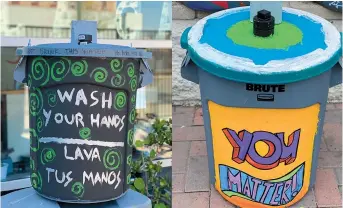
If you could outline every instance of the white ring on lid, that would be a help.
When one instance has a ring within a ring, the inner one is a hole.
[[[324,41],[327,46],[325,50],[319,48],[307,54],[293,58],[289,58],[281,60],[273,60],[264,65],[256,65],[251,59],[247,58],[230,55],[216,49],[206,43],[201,43],[199,42],[203,34],[203,30],[205,25],[209,19],[218,19],[228,15],[247,10],[250,8],[248,7],[238,7],[240,8],[235,8],[218,12],[204,18],[197,22],[191,29],[188,34],[188,44],[201,58],[225,68],[228,68],[239,71],[246,71],[258,74],[266,74],[274,72],[296,71],[300,71],[304,69],[310,68],[323,63],[330,59],[341,47],[340,39],[340,35],[336,28],[328,21],[316,15],[300,10],[288,8],[283,8],[283,11],[292,14],[305,17],[313,21],[322,25],[322,32],[324,32],[325,39]]]

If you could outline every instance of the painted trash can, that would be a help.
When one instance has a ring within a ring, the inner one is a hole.
[[[243,7],[218,12],[205,17],[183,32],[181,39],[181,46],[188,51],[182,63],[181,72],[182,77],[199,85],[202,104],[211,183],[224,198],[237,206],[246,208],[271,207],[288,207],[301,199],[315,182],[317,163],[329,87],[339,84],[342,80],[341,67],[337,63],[341,54],[341,35],[332,24],[318,16],[299,10],[288,8],[282,8],[282,22],[271,26],[273,32],[267,37],[254,36],[254,22],[250,22],[250,7]],[[274,12],[264,10],[256,15],[269,16],[271,20]]]
[[[137,89],[146,85],[152,81],[152,74],[146,60],[152,57],[151,52],[124,46],[97,44],[97,23],[92,21],[72,21],[71,43],[46,44],[17,48],[17,54],[23,57],[15,71],[15,80],[26,83],[29,88],[30,142],[30,151],[31,181],[33,188],[41,195],[52,200],[74,203],[92,203],[113,200],[125,194],[129,188],[131,155],[132,151]]]

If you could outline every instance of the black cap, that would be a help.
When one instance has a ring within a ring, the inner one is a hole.
[[[254,35],[261,37],[267,37],[273,34],[274,34],[274,30],[275,20],[273,16],[271,15],[270,11],[264,10],[260,10],[254,18],[253,20],[253,24],[254,28],[253,29]]]

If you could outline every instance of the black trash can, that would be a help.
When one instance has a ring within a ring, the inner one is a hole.
[[[137,89],[152,81],[152,74],[146,60],[151,57],[151,53],[129,47],[100,44],[96,44],[96,22],[86,21],[72,21],[72,38],[71,43],[59,44],[45,44],[17,49],[17,54],[23,57],[15,72],[15,79],[28,84],[29,91],[30,137],[31,154],[30,165],[32,170],[31,175],[31,182],[34,189],[42,196],[58,201],[77,203],[92,203],[113,200],[125,194],[129,187],[131,158],[134,131],[135,111]]]

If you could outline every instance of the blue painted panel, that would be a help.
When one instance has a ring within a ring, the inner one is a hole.
[[[283,11],[283,16],[282,14],[283,21],[293,24],[301,30],[303,34],[303,38],[302,42],[294,46],[291,46],[288,50],[278,49],[261,49],[235,44],[226,34],[228,29],[238,22],[250,19],[250,13],[249,9],[245,9],[241,12],[238,12],[233,14],[227,15],[219,19],[209,19],[204,26],[203,36],[200,40],[200,43],[206,43],[219,51],[235,56],[251,59],[256,65],[263,65],[272,60],[283,60],[289,58],[293,58],[307,54],[319,48],[325,50],[327,47],[324,41],[325,38],[323,33],[319,31],[323,30],[321,24],[314,22],[304,16],[299,16]]]

